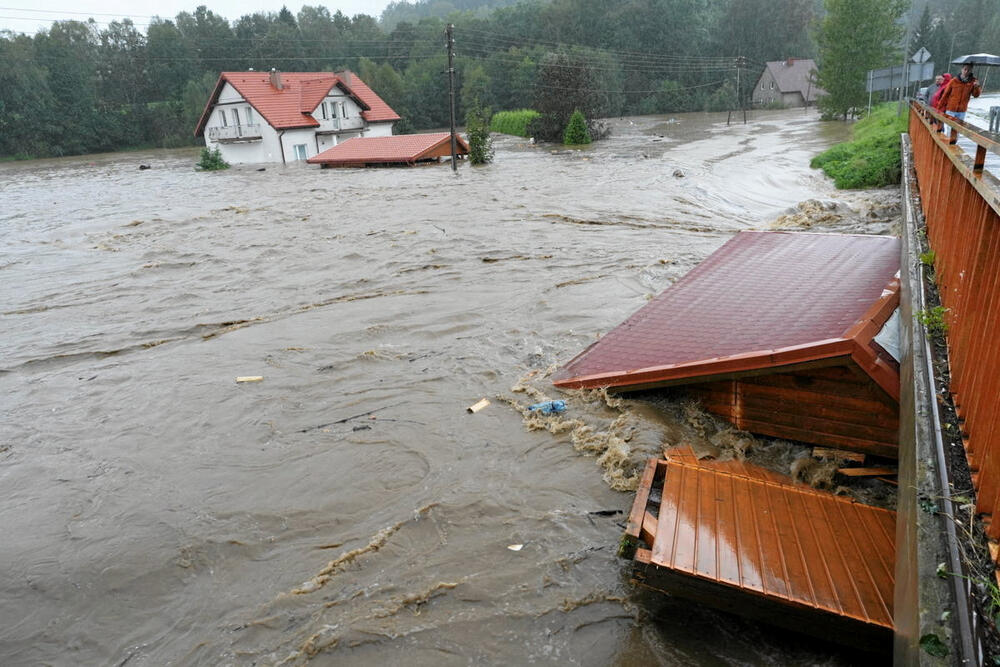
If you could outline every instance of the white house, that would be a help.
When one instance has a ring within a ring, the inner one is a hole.
[[[752,104],[759,107],[777,103],[785,107],[813,106],[817,97],[827,93],[816,85],[816,65],[812,59],[789,59],[782,61],[769,61],[754,86],[752,97]]]
[[[401,118],[353,72],[306,72],[286,73],[273,71],[269,72],[222,72],[195,130],[195,136],[204,136],[207,148],[218,148],[226,161],[235,164],[304,161],[349,138],[391,136],[393,123]]]

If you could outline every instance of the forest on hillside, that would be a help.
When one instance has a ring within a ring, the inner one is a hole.
[[[245,70],[319,71],[354,70],[403,117],[397,133],[444,126],[448,121],[445,26],[454,23],[459,116],[474,104],[501,110],[538,107],[540,99],[567,93],[539,76],[540,67],[558,54],[560,66],[583,72],[591,95],[591,112],[603,116],[737,108],[748,89],[768,60],[820,56],[814,29],[832,0],[740,0],[474,0],[400,1],[390,4],[380,18],[364,15],[349,17],[321,6],[304,6],[296,15],[284,8],[280,12],[247,14],[232,21],[202,6],[169,19],[154,17],[143,23],[125,20],[61,20],[33,35],[0,31],[0,157],[57,156],[148,146],[179,146],[197,143],[191,133],[220,71]],[[940,0],[908,15],[910,45],[926,46],[942,64],[949,54],[1000,50],[1000,4],[993,0]]]

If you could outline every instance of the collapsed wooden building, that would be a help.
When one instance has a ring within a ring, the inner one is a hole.
[[[607,388],[622,392],[657,389],[696,398],[707,410],[752,433],[859,452],[867,456],[896,458],[899,390],[897,308],[899,300],[899,240],[891,237],[775,232],[742,232],[613,330],[583,351],[556,373],[553,383],[564,388]],[[895,555],[895,513],[810,488],[786,476],[740,461],[702,461],[686,448],[674,448],[648,463],[635,499],[623,543],[623,554],[633,560],[633,579],[642,585],[782,626],[870,650],[885,651],[891,646]]]
[[[554,385],[566,388],[606,387],[620,391],[669,387],[701,400],[705,408],[749,432],[894,458],[897,446],[899,383],[898,361],[893,357],[892,324],[885,327],[899,304],[899,240],[894,237],[776,232],[740,232],[680,280],[565,365],[554,377]]]

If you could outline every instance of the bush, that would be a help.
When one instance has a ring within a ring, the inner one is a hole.
[[[876,108],[868,117],[858,122],[853,129],[854,140],[836,145],[812,159],[810,167],[820,168],[833,179],[837,189],[853,189],[877,187],[900,183],[901,174],[900,134],[907,131],[907,116],[897,117],[895,104],[887,104]]]
[[[591,138],[586,121],[581,111],[577,109],[572,114],[566,127],[563,137],[563,143],[569,145],[579,145],[591,143]]]
[[[492,118],[489,130],[495,132],[528,138],[530,135],[528,129],[530,122],[539,116],[539,112],[529,109],[523,109],[521,110],[497,112]]]
[[[227,169],[230,165],[222,158],[219,147],[210,150],[206,147],[201,150],[199,161],[196,166],[197,169],[203,171],[210,171]]]
[[[481,108],[476,104],[466,113],[466,132],[470,148],[469,157],[470,161],[473,165],[484,164],[491,162],[494,154],[489,126],[490,110]]]

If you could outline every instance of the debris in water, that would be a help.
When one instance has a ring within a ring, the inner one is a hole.
[[[476,413],[490,405],[490,400],[484,398],[476,403],[468,407],[467,410],[470,413]]]
[[[685,177],[685,173],[683,171],[679,169],[675,169],[672,175],[676,178],[681,178]]]
[[[553,400],[537,403],[529,406],[528,411],[536,411],[544,415],[556,414],[565,412],[567,408],[564,400]]]
[[[140,169],[138,170],[146,170],[151,169],[151,165],[145,164],[140,164],[138,168]]]
[[[239,376],[235,378],[236,383],[250,383],[259,382],[263,381],[264,377],[262,376]]]
[[[524,544],[512,544],[507,546],[508,549],[516,552],[521,550],[524,546]]]

